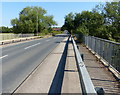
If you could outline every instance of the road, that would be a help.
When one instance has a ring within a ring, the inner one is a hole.
[[[3,47],[2,50],[2,57],[1,55],[0,60],[2,60],[2,89],[2,93],[12,93],[23,81],[42,61],[59,43],[63,40],[65,35],[60,35],[56,37],[53,37],[41,39],[25,42],[18,44],[7,46]]]

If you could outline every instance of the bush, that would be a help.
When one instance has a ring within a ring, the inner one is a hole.
[[[56,34],[54,35],[58,34],[62,34],[64,32],[62,31],[51,31],[51,33]]]

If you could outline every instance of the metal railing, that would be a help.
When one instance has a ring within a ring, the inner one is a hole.
[[[116,69],[119,74],[120,70],[120,43],[113,42],[108,40],[103,39],[91,36],[84,36],[84,44],[89,48],[96,53],[102,58],[106,61],[107,61],[109,67],[110,66],[111,66]]]
[[[88,72],[83,61],[81,57],[81,55],[74,40],[72,37],[71,37],[73,44],[75,55],[77,63],[78,71],[79,71],[79,75],[81,83],[82,89],[83,94],[88,95],[97,95],[97,92],[96,92],[93,84]]]
[[[9,34],[1,33],[0,36],[0,40],[6,40],[19,38],[31,37],[35,35],[33,34]]]

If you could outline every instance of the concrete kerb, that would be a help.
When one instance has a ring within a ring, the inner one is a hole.
[[[34,36],[36,37],[32,37],[20,38],[16,39],[4,40],[0,41],[0,45],[8,44],[18,42],[29,40],[34,39],[41,38],[41,36]]]

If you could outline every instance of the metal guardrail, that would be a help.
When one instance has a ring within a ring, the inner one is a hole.
[[[119,74],[120,72],[120,43],[113,42],[108,40],[103,39],[91,36],[85,36],[84,39],[84,44],[89,48],[96,53],[102,58],[106,61],[107,61],[108,65],[109,66],[110,66],[116,69]]]
[[[71,37],[73,44],[75,55],[77,63],[78,71],[79,71],[79,75],[81,83],[82,89],[83,94],[88,95],[97,95],[97,92],[96,92],[93,84],[88,72],[83,61],[81,57],[81,55],[74,40],[72,37]]]

